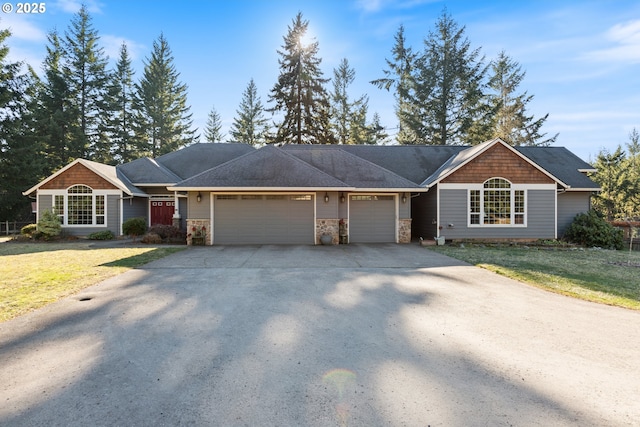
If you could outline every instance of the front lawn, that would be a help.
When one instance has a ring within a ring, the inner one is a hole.
[[[512,278],[558,293],[590,301],[640,310],[640,252],[618,251],[595,249],[573,249],[549,247],[506,246],[502,245],[488,246],[473,244],[465,244],[463,248],[457,245],[437,246],[430,249],[490,270],[505,276]]]
[[[128,247],[124,245],[117,247],[93,247],[92,243],[83,242],[65,243],[16,243],[9,242],[0,244],[0,322],[38,308],[64,297],[76,293],[82,289],[128,270],[184,249],[183,247],[164,247],[160,246],[138,247]]]

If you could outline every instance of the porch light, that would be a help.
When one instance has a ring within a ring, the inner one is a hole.
[[[200,203],[202,199],[201,193],[199,192],[196,197],[197,202]]]
[[[329,197],[328,193],[325,193],[324,199],[325,203],[328,203],[329,201]]]
[[[341,203],[344,203],[345,202],[345,198],[344,193],[341,193],[340,200]]]
[[[402,199],[402,203],[406,203],[407,202],[407,198],[406,193],[403,193]]]

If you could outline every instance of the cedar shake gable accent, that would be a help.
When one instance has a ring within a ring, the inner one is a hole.
[[[489,179],[496,177],[504,178],[515,184],[517,183],[536,184],[554,184],[554,180],[533,166],[527,161],[510,149],[501,144],[495,144],[440,181],[442,183],[482,183]]]
[[[117,189],[117,187],[88,168],[80,163],[77,163],[62,173],[40,187],[40,189],[66,189],[74,185],[85,185],[90,187],[95,190],[98,189]]]

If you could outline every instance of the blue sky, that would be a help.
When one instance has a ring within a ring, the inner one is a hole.
[[[532,0],[506,1],[350,0],[292,1],[286,0],[166,1],[86,0],[86,4],[101,38],[101,45],[112,60],[117,59],[120,43],[127,41],[138,79],[142,73],[144,59],[150,55],[153,42],[162,31],[171,47],[181,82],[186,83],[195,126],[202,132],[209,112],[214,106],[223,120],[223,132],[227,135],[244,91],[252,77],[264,105],[279,73],[277,52],[292,20],[299,11],[310,22],[309,30],[319,43],[319,52],[325,77],[330,77],[342,58],[347,58],[357,75],[349,94],[354,98],[364,94],[369,96],[369,115],[378,112],[385,127],[397,127],[392,94],[375,87],[368,82],[381,76],[394,42],[393,38],[400,24],[404,24],[408,43],[416,50],[421,49],[423,40],[445,8],[465,30],[471,45],[480,48],[488,62],[502,50],[521,65],[527,74],[519,90],[535,95],[528,109],[537,117],[550,113],[544,129],[549,135],[560,133],[555,145],[567,147],[586,161],[593,160],[601,149],[614,150],[618,144],[625,145],[632,128],[640,129],[640,4],[637,0],[593,1]],[[25,15],[13,12],[0,14],[0,27],[12,29],[13,34],[8,43],[12,60],[26,60],[39,72],[45,53],[46,33],[55,28],[63,34],[82,2],[73,0],[45,1],[46,13]]]

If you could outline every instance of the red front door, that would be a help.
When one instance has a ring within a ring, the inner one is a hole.
[[[172,225],[172,218],[173,218],[175,202],[173,201],[151,201],[151,226],[160,224],[165,225]]]

